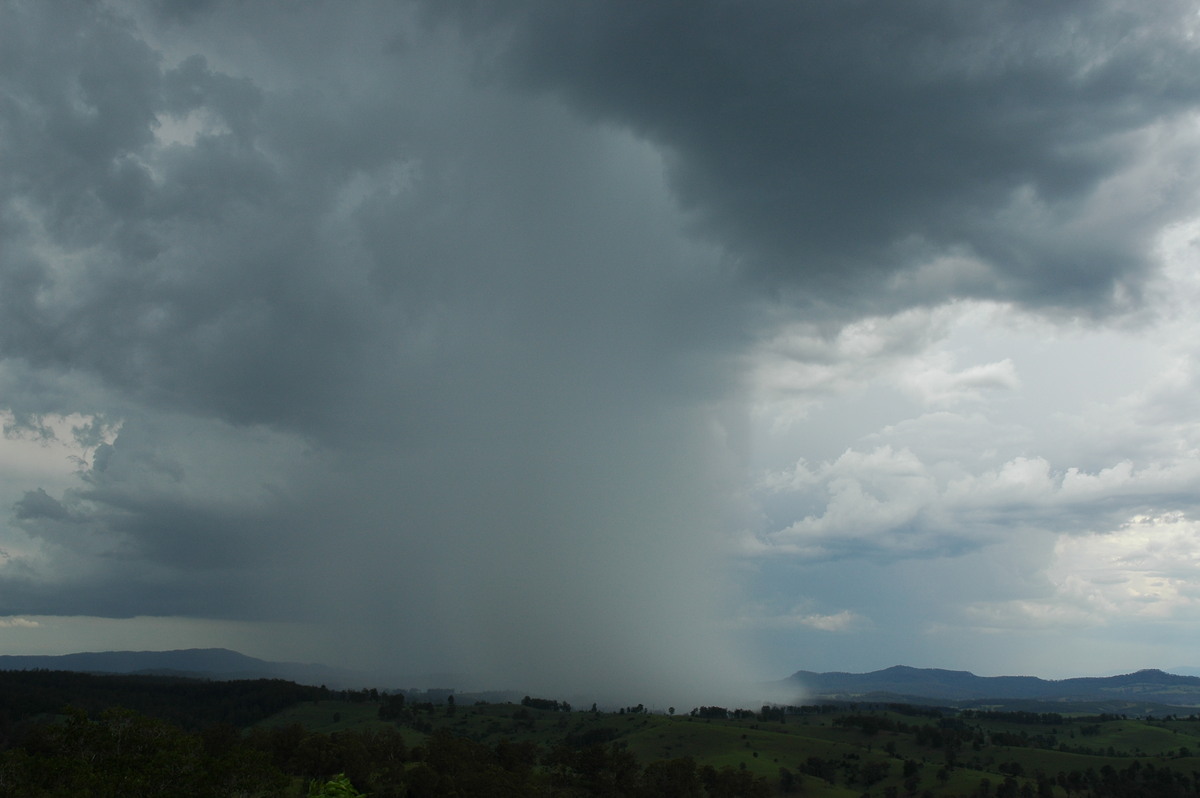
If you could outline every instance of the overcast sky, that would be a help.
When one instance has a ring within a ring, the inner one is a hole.
[[[226,646],[263,658],[317,661],[398,673],[467,672],[497,688],[583,690],[639,701],[807,670],[868,671],[897,664],[1059,677],[1200,665],[1200,195],[1200,18],[1195,2],[825,1],[244,3],[227,0],[61,3],[0,3],[0,369],[0,649],[4,654]]]

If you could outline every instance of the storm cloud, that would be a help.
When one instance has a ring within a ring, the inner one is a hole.
[[[310,656],[396,673],[467,671],[492,685],[591,690],[623,700],[707,688],[754,671],[741,629],[807,628],[829,634],[869,632],[873,612],[811,582],[789,591],[773,576],[799,563],[969,558],[1034,529],[1076,536],[1155,510],[1191,512],[1190,469],[1124,441],[1087,459],[1064,433],[1060,451],[1038,451],[1028,419],[988,412],[991,402],[1029,392],[1028,361],[1001,351],[965,361],[946,343],[969,327],[968,306],[1060,329],[1163,330],[1164,232],[1196,218],[1198,66],[1195,10],[1184,4],[778,2],[279,4],[117,2],[58,7],[11,1],[0,10],[0,379],[11,446],[58,445],[78,459],[52,478],[6,469],[2,616],[164,617],[310,625]],[[889,386],[860,417],[805,429],[806,419],[881,381]],[[1004,596],[962,596],[977,617],[1002,615]],[[996,446],[982,461],[962,453],[970,434]],[[1048,536],[1022,551],[1052,551]]]
[[[507,62],[522,83],[552,92],[588,114],[628,126],[663,147],[671,165],[672,188],[698,230],[738,255],[751,269],[841,313],[896,306],[947,295],[1018,300],[1027,305],[1106,308],[1135,291],[1152,263],[1146,253],[1157,230],[1195,208],[1194,108],[1198,89],[1194,7],[1178,2],[1147,10],[1132,4],[989,2],[968,9],[952,3],[715,3],[529,3],[520,6]]]

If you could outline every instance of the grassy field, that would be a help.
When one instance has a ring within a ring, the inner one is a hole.
[[[886,707],[848,706],[831,711],[770,717],[710,718],[664,714],[548,711],[509,703],[450,707],[444,705],[411,712],[396,721],[378,719],[379,703],[321,701],[298,705],[262,722],[271,726],[298,724],[314,732],[333,733],[391,726],[401,729],[409,746],[418,746],[436,728],[491,746],[501,741],[530,742],[547,751],[565,745],[576,749],[594,743],[620,746],[643,763],[689,757],[699,765],[744,770],[764,778],[778,790],[791,781],[800,795],[834,798],[857,798],[861,796],[1035,795],[1073,796],[1084,783],[1127,777],[1119,775],[1148,766],[1153,773],[1169,771],[1191,784],[1193,770],[1200,773],[1200,720],[1067,716],[1034,722],[1020,715],[997,713],[984,717],[918,714]]]

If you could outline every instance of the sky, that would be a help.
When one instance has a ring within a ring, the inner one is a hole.
[[[1052,678],[1200,666],[1200,154],[1200,6],[1193,2],[652,0],[319,2],[138,0],[66,4],[5,0],[0,6],[0,653],[227,647],[267,659],[321,662],[386,674],[457,673],[481,685],[667,702],[803,670],[864,672],[900,664]]]

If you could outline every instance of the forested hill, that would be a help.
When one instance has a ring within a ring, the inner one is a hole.
[[[211,648],[165,651],[114,651],[75,653],[63,655],[0,655],[0,670],[66,670],[84,672],[130,673],[157,670],[215,673],[253,673],[258,676],[272,668],[274,664],[226,649]]]
[[[223,724],[239,727],[248,726],[297,703],[351,696],[367,698],[370,693],[337,691],[275,679],[213,681],[175,677],[120,674],[94,674],[65,671],[31,670],[0,671],[0,746],[6,745],[10,734],[27,719],[61,713],[65,707],[72,706],[94,715],[113,707],[123,707],[191,729]]]
[[[1200,677],[1169,674],[1153,669],[1111,677],[1088,677],[1059,680],[1046,680],[1029,676],[979,677],[970,672],[898,666],[863,674],[835,672],[819,673],[799,670],[784,682],[799,688],[809,697],[854,698],[883,694],[954,702],[986,699],[1064,701],[1095,701],[1117,699],[1148,701],[1184,706],[1200,706]]]
[[[303,684],[363,687],[364,677],[349,670],[314,664],[266,661],[223,648],[206,648],[164,651],[113,651],[78,653],[63,655],[0,656],[0,670],[48,670],[93,673],[118,673],[167,674],[227,680],[236,679],[281,678]]]

